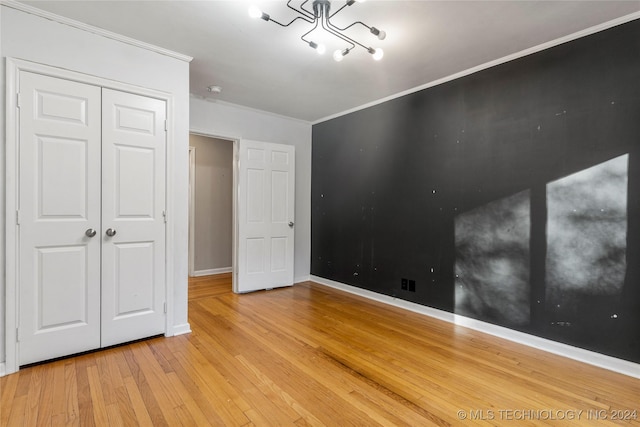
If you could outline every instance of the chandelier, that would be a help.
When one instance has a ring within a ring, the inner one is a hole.
[[[293,19],[289,23],[284,24],[275,20],[268,14],[263,12],[255,6],[249,9],[249,15],[253,18],[260,18],[266,21],[270,21],[283,27],[287,27],[297,20],[302,20],[314,25],[311,29],[301,36],[301,40],[317,51],[320,55],[327,51],[324,45],[308,39],[307,36],[315,30],[320,27],[328,33],[348,43],[348,47],[336,50],[333,55],[334,59],[339,62],[353,49],[358,45],[368,51],[376,61],[383,58],[383,51],[379,48],[374,48],[367,46],[348,36],[343,32],[354,26],[359,25],[366,27],[370,32],[380,40],[384,40],[386,36],[386,32],[367,25],[361,21],[357,21],[343,28],[340,28],[331,23],[331,19],[345,8],[354,4],[356,0],[349,0],[333,13],[331,13],[331,2],[328,0],[313,0],[312,5],[312,10],[305,6],[311,0],[304,0],[298,8],[291,5],[292,0],[288,0],[287,6],[299,15]],[[365,0],[357,0],[359,3]]]

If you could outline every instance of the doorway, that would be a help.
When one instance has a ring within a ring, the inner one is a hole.
[[[189,172],[189,277],[199,277],[232,272],[233,230],[233,140],[218,138],[191,132],[189,142],[190,165]]]

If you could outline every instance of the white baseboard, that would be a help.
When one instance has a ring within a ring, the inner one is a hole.
[[[311,275],[309,280],[330,287],[344,291],[373,300],[452,323],[538,349],[609,370],[640,379],[640,364],[616,358],[580,348],[492,324],[430,307],[345,284],[328,279]]]
[[[308,275],[304,276],[302,276],[296,277],[294,279],[294,284],[305,282],[310,280],[310,276]]]
[[[191,333],[190,325],[189,323],[185,323],[185,324],[178,325],[174,325],[172,332],[169,336],[174,336]]]
[[[193,277],[198,277],[217,274],[228,273],[232,272],[232,267],[225,267],[223,268],[219,268],[195,271]]]
[[[6,375],[6,366],[5,362],[0,362],[0,377],[1,377]]]

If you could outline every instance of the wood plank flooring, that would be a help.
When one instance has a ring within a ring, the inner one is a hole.
[[[231,293],[231,276],[227,274],[190,280],[189,319],[193,333],[171,338],[156,338],[26,368],[0,379],[0,425],[5,426],[290,426],[568,425],[640,425],[640,380],[586,365],[460,327],[347,294],[310,282],[283,289],[240,295]]]

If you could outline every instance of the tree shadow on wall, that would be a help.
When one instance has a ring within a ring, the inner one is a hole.
[[[529,190],[484,205],[455,217],[455,313],[527,332],[625,359],[640,361],[639,330],[636,299],[627,296],[638,295],[627,288],[635,286],[627,279],[628,197],[629,155],[625,154],[584,170],[546,184],[544,198],[533,199]],[[532,237],[544,241],[541,251],[531,245]],[[543,216],[535,216],[530,213],[542,209],[546,212]]]

